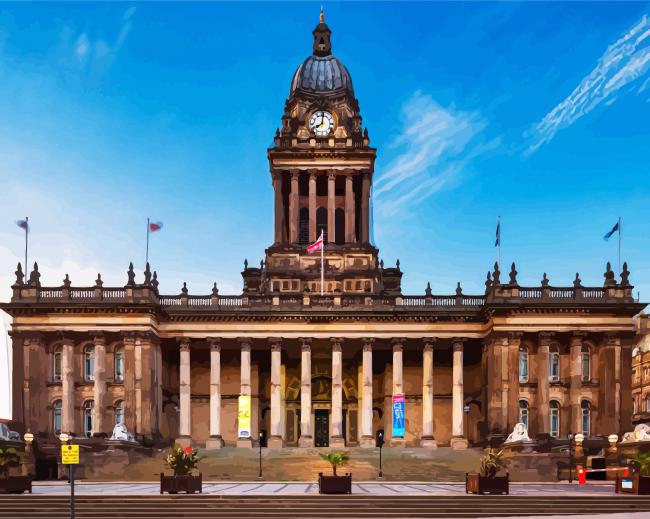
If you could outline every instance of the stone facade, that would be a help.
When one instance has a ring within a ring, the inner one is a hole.
[[[497,264],[487,275],[484,294],[466,295],[459,284],[454,295],[433,295],[428,286],[423,295],[403,295],[400,265],[385,267],[369,237],[369,204],[375,155],[362,121],[348,71],[331,55],[330,32],[323,19],[314,31],[314,54],[297,70],[273,146],[268,152],[275,201],[274,240],[258,268],[244,263],[242,295],[220,295],[215,282],[211,295],[190,295],[185,284],[179,295],[160,295],[157,274],[147,265],[142,284],[130,265],[124,287],[104,287],[99,276],[94,287],[73,287],[67,276],[61,287],[41,287],[37,264],[26,282],[19,264],[11,301],[0,306],[13,317],[13,418],[17,425],[48,438],[60,431],[83,435],[107,436],[119,420],[141,441],[249,448],[259,440],[271,446],[373,446],[381,430],[390,446],[464,447],[507,435],[518,421],[528,423],[531,436],[562,436],[572,431],[605,436],[631,429],[631,351],[637,340],[634,318],[645,306],[634,300],[626,264],[618,282],[608,264],[603,287],[583,287],[578,276],[571,287],[552,287],[545,274],[539,287],[521,287],[513,263],[506,283]],[[396,395],[405,399],[405,436],[393,437],[393,399]],[[250,434],[241,434],[240,396],[250,396]],[[326,241],[323,253],[308,254],[306,247],[322,233]]]

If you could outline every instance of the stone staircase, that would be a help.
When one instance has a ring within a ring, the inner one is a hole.
[[[329,519],[334,518],[442,518],[505,517],[509,516],[626,513],[650,511],[650,497],[612,495],[608,496],[406,496],[397,497],[377,495],[369,496],[357,495],[335,496],[217,496],[213,495],[173,496],[78,496],[76,500],[76,518],[81,519],[152,519],[181,517],[203,519],[216,518],[282,519],[295,518]],[[16,495],[12,496],[0,496],[0,519],[63,519],[69,517],[69,496]]]

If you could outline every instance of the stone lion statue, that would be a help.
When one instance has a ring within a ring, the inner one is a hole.
[[[125,425],[121,423],[117,423],[114,428],[112,435],[109,440],[131,441],[131,442],[135,441],[134,435],[128,431]]]
[[[643,423],[636,425],[634,431],[625,433],[621,442],[650,441],[650,425]]]
[[[515,424],[514,428],[511,434],[507,438],[505,442],[506,443],[521,441],[531,441],[528,435],[527,428],[526,424],[520,422],[520,423]]]

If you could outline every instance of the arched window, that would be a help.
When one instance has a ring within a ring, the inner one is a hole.
[[[589,381],[591,378],[590,367],[591,369],[591,358],[589,348],[586,346],[582,346],[581,355],[581,377],[583,381]]]
[[[55,348],[53,355],[53,368],[52,366],[53,380],[56,381],[62,381],[62,354],[61,347],[59,346]]]
[[[528,402],[524,400],[519,400],[519,422],[525,424],[528,430],[529,424],[529,409]]]
[[[89,345],[84,348],[84,380],[89,381],[94,381],[94,346]]]
[[[323,207],[319,207],[316,212],[316,237],[318,238],[323,231],[324,242],[328,242],[327,216],[327,209]]]
[[[124,423],[124,412],[123,401],[117,401],[115,404],[115,425]]]
[[[590,403],[586,400],[581,401],[582,417],[582,434],[586,437],[590,436],[591,413],[590,408]]]
[[[52,422],[54,434],[57,435],[61,434],[62,420],[62,400],[56,400],[53,405],[53,418]]]
[[[341,208],[337,208],[335,211],[335,244],[345,244],[345,211]]]
[[[123,348],[119,348],[115,350],[114,365],[114,378],[115,382],[120,383],[124,382],[124,352]]]
[[[300,208],[299,215],[299,227],[298,240],[300,244],[305,244],[309,243],[309,208]]]
[[[524,347],[520,347],[519,352],[519,382],[528,382],[529,372],[529,361],[528,350]]]
[[[84,403],[83,408],[83,419],[84,433],[86,437],[91,437],[93,433],[93,414],[94,400],[89,400]]]
[[[560,423],[560,404],[554,400],[549,403],[550,410],[550,414],[549,418],[550,422],[549,426],[550,436],[555,437],[559,437]]]
[[[555,351],[551,351],[549,358],[549,380],[553,382],[559,381],[560,371],[560,357],[559,352]]]

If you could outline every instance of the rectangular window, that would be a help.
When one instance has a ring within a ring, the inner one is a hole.
[[[559,381],[559,353],[555,352],[552,352],[549,358],[549,380],[553,382]]]
[[[553,437],[559,437],[559,409],[551,409],[550,424],[550,435]]]
[[[582,356],[582,381],[586,381],[590,380],[590,358],[589,353],[583,353]]]

